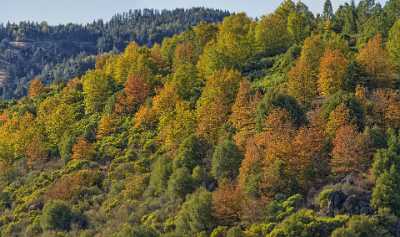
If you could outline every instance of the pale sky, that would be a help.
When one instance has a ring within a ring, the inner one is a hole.
[[[102,19],[107,20],[116,13],[120,13],[130,9],[147,8],[163,9],[184,8],[199,6],[229,10],[233,12],[246,12],[249,16],[256,17],[271,12],[279,5],[282,0],[0,0],[0,22],[4,23],[8,21],[13,22],[18,22],[24,20],[28,20],[41,22],[45,20],[51,24],[66,23],[72,22],[75,23],[85,23],[93,21],[95,19]],[[321,12],[324,1],[314,0],[303,0],[313,12]],[[349,1],[343,0],[331,0],[335,8],[342,3]],[[383,3],[386,0],[377,0]]]

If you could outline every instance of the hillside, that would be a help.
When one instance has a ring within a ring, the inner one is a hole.
[[[19,100],[3,101],[0,106],[0,236],[195,237],[399,237],[400,220],[400,1],[389,0],[384,7],[369,0],[343,5],[335,13],[327,0],[322,15],[313,15],[303,3],[284,0],[276,11],[255,20],[242,13],[228,15],[220,24],[202,23],[152,46],[141,46],[133,41],[121,52],[104,53],[96,57],[95,68],[65,82],[47,85],[37,79],[31,81],[27,96]]]
[[[134,10],[121,14],[117,14],[108,21],[98,20],[86,25],[71,24],[51,26],[46,23],[22,22],[18,24],[10,23],[0,26],[0,72],[6,72],[7,77],[0,93],[0,98],[6,99],[23,97],[26,93],[29,81],[36,77],[47,83],[65,81],[73,77],[82,75],[86,71],[93,68],[95,63],[94,55],[111,51],[118,52],[122,51],[130,41],[134,41],[141,45],[151,46],[156,43],[161,43],[164,38],[180,33],[201,22],[219,22],[230,13],[224,11],[200,8],[185,9],[159,11],[150,9]]]

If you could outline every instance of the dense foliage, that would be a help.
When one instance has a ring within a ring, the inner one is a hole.
[[[160,11],[151,9],[134,10],[121,14],[117,14],[108,21],[98,20],[85,25],[75,24],[58,25],[52,26],[44,22],[39,23],[27,22],[0,24],[0,64],[1,98],[19,98],[24,95],[31,79],[39,76],[45,83],[65,81],[76,76],[80,76],[89,69],[94,68],[95,62],[94,55],[111,51],[120,52],[126,47],[129,42],[134,41],[141,45],[151,46],[157,43],[161,43],[164,38],[172,36],[202,22],[219,22],[230,13],[224,11],[202,8],[193,8],[188,10],[182,9]]]
[[[330,0],[326,1],[323,15],[314,16],[303,3],[285,0],[275,12],[254,21],[243,13],[227,16],[220,24],[202,23],[151,47],[131,42],[122,53],[104,53],[97,56],[95,68],[64,83],[45,84],[40,80],[31,81],[28,96],[16,101],[6,101],[1,104],[0,125],[0,236],[74,236],[159,237],[204,236],[218,237],[399,236],[400,210],[400,75],[399,61],[400,15],[398,0],[389,0],[384,7],[369,0],[343,5],[334,14]]]

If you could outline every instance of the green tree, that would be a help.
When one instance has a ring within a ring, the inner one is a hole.
[[[395,21],[399,19],[400,15],[400,1],[398,0],[391,0],[387,1],[384,7],[384,10],[388,18],[389,24],[393,24]]]
[[[323,13],[324,20],[332,20],[334,16],[333,8],[332,4],[330,0],[325,0],[324,6]]]
[[[388,208],[393,211],[396,215],[400,215],[400,194],[398,191],[400,188],[400,181],[399,166],[392,165],[389,171],[384,171],[384,173],[380,175],[376,182],[375,186],[373,190],[371,202],[371,206],[376,209],[384,208]]]
[[[83,78],[83,88],[85,108],[86,113],[91,114],[89,113],[101,112],[108,98],[112,94],[113,90],[113,85],[111,81],[108,77],[104,76],[103,73],[96,71],[89,71]]]
[[[233,141],[229,140],[225,140],[220,144],[216,147],[212,158],[211,173],[217,180],[223,179],[228,179],[233,180],[237,177],[243,156]]]
[[[51,201],[47,203],[46,204],[43,210],[43,213],[41,217],[41,225],[43,229],[48,230],[68,230],[70,229],[73,218],[73,214],[69,206],[65,203],[61,201]]]
[[[227,69],[233,69],[240,70],[251,56],[255,53],[253,49],[253,43],[251,31],[252,29],[252,23],[249,17],[248,17],[243,13],[239,13],[225,18],[219,28],[219,31],[216,40],[206,46],[203,53],[200,57],[198,64],[199,71],[203,77],[207,77],[220,70]]]
[[[176,229],[177,233],[181,236],[194,236],[198,233],[204,231],[209,233],[214,227],[216,223],[212,215],[212,195],[207,191],[201,188],[191,195],[183,205],[181,210],[178,212],[176,222]]]
[[[173,171],[173,172],[168,182],[168,193],[170,197],[174,199],[177,198],[182,198],[182,200],[185,196],[193,191],[194,185],[193,179],[191,175],[191,173],[187,168],[183,167],[184,168],[179,168]]]
[[[202,163],[202,159],[205,157],[206,153],[206,144],[200,140],[197,136],[193,135],[191,135],[188,137],[180,144],[177,155],[174,160],[173,167],[174,165],[174,169],[176,169],[184,167],[190,170],[191,170]]]
[[[280,15],[276,14],[269,14],[271,15],[264,16],[257,25],[255,31],[255,36],[256,42],[261,51],[266,53],[268,55],[274,55],[285,52],[290,46],[292,41],[290,35],[288,31],[287,23],[287,19]],[[292,19],[293,25],[292,30],[294,31],[298,29],[293,27],[295,27],[295,20],[299,19]]]
[[[345,227],[338,228],[332,233],[331,237],[373,237],[377,236],[388,237],[392,236],[388,232],[384,227],[380,226],[376,218],[367,216],[354,216],[347,222]]]
[[[400,71],[400,20],[397,20],[395,24],[393,26],[390,31],[388,40],[387,45],[387,47],[393,62],[397,67]],[[400,6],[400,1],[399,4]]]

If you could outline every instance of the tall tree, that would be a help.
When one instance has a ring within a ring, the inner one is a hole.
[[[240,82],[238,94],[236,96],[235,102],[232,108],[232,115],[230,116],[230,120],[235,128],[236,129],[236,133],[234,137],[235,142],[241,150],[244,150],[246,144],[248,140],[255,132],[256,127],[254,114],[256,105],[255,100],[251,94],[250,81],[244,80]]]
[[[297,61],[295,65],[289,72],[288,77],[289,77],[288,86],[289,93],[297,99],[302,105],[309,106],[312,100],[316,97],[317,93],[317,85],[319,70],[319,61],[323,54],[324,50],[324,46],[320,35],[316,35],[310,37],[305,40],[301,55],[301,56]]]
[[[207,139],[211,144],[216,144],[218,137],[218,132],[221,127],[228,119],[231,112],[231,107],[234,101],[237,92],[239,88],[239,84],[242,79],[239,72],[231,70],[223,70],[217,72],[207,79],[206,85],[200,98],[197,104],[197,119],[198,123],[197,130],[197,134]]]
[[[330,0],[325,0],[323,12],[323,16],[325,20],[332,20],[334,16],[332,3],[331,2]]]

